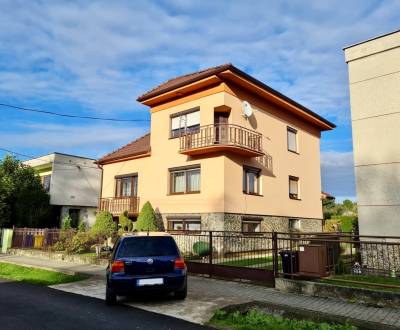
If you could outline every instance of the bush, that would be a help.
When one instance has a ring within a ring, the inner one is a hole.
[[[52,247],[54,251],[59,252],[64,251],[66,249],[65,245],[63,241],[58,241],[52,246],[54,247]]]
[[[70,253],[81,253],[89,251],[93,241],[90,237],[90,235],[86,232],[78,232],[72,237],[71,241],[68,242],[66,250]]]
[[[62,222],[62,229],[67,230],[67,229],[71,229],[72,227],[72,219],[69,214],[66,214],[63,219]]]
[[[102,212],[99,212],[96,216],[96,220],[90,231],[91,235],[92,235],[97,238],[101,237],[106,238],[111,237],[112,235],[117,229],[115,222],[113,220],[112,214],[106,211]]]
[[[207,256],[210,254],[209,244],[208,243],[203,241],[199,241],[199,242],[194,243],[193,248],[194,253],[197,255],[202,257]]]
[[[78,226],[78,230],[79,232],[83,232],[86,231],[87,228],[86,223],[82,220],[81,220]]]
[[[151,204],[147,201],[143,206],[138,217],[136,224],[136,230],[141,231],[158,231],[160,230],[157,225],[157,222],[154,210]]]
[[[122,232],[128,232],[132,231],[133,227],[133,223],[132,220],[129,219],[127,215],[127,212],[125,212],[119,216],[119,223],[120,227],[122,230]]]

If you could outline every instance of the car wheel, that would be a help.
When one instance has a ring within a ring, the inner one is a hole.
[[[113,290],[107,286],[106,289],[106,304],[110,306],[113,305],[115,305],[117,301],[117,296]]]
[[[176,290],[174,295],[176,299],[180,300],[184,300],[187,296],[187,285],[185,282],[185,285],[183,289],[178,291],[177,292]]]

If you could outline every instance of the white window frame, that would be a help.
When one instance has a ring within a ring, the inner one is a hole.
[[[299,148],[298,145],[298,132],[297,130],[293,128],[288,126],[287,129],[287,145],[288,151],[296,153],[298,153]],[[290,140],[290,136],[291,134],[294,135],[294,142],[295,146],[293,149],[291,146]]]

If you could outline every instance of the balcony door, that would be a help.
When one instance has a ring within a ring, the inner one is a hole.
[[[230,113],[228,112],[214,112],[214,126],[215,138],[214,143],[218,144],[220,143],[224,143],[227,141],[228,135],[228,120]]]

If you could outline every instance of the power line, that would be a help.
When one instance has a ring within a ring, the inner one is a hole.
[[[26,108],[8,104],[0,103],[0,106],[23,111],[32,112],[50,115],[63,117],[74,118],[92,120],[108,121],[121,122],[146,122],[151,121],[148,119],[128,119],[106,118],[98,117],[86,116],[74,115],[70,114],[66,114],[49,111],[37,109]]]

